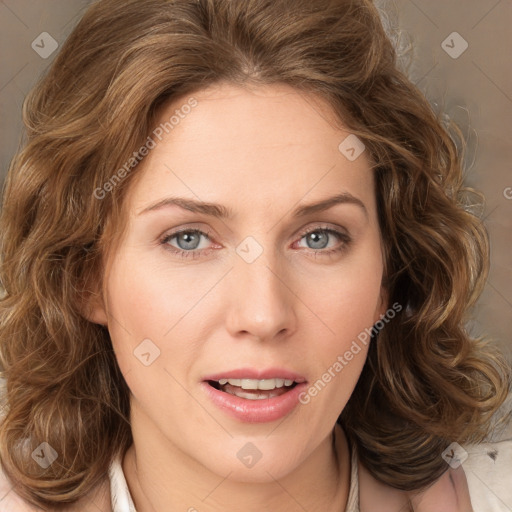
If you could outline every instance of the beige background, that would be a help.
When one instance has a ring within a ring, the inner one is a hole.
[[[427,96],[436,110],[449,116],[461,125],[468,141],[468,156],[466,166],[466,182],[480,189],[486,196],[485,223],[491,235],[492,251],[492,267],[488,283],[468,325],[475,334],[486,334],[496,340],[512,359],[512,187],[512,146],[511,142],[512,116],[512,73],[511,50],[512,0],[397,0],[393,2],[377,1],[390,23],[397,22],[402,33],[392,32],[410,77]],[[47,32],[61,45],[90,2],[86,0],[1,0],[0,5],[0,135],[2,143],[0,153],[0,184],[5,176],[9,162],[16,150],[21,130],[21,106],[26,94],[57,53],[44,59],[30,47],[34,40],[39,41],[41,32]],[[453,58],[441,46],[446,39],[452,53],[460,49],[464,39],[469,46],[459,57]],[[456,31],[463,39],[449,36]]]

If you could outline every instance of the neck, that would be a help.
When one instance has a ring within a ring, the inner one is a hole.
[[[339,512],[345,510],[348,496],[350,475],[350,460],[347,440],[342,429],[337,424],[334,431],[323,440],[303,462],[279,479],[269,476],[266,481],[248,482],[230,478],[232,472],[226,475],[217,474],[186,454],[171,442],[142,415],[135,413],[132,409],[132,429],[134,442],[123,458],[122,466],[137,512],[154,512],[162,510],[181,510],[191,512],[227,512],[243,510],[247,512],[258,512],[262,510],[328,512]]]

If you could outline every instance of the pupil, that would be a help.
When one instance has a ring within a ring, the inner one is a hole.
[[[321,232],[314,232],[309,235],[309,237],[313,244],[318,244],[320,245],[316,246],[310,248],[317,249],[325,248],[327,244],[327,233]],[[322,237],[323,238],[323,242],[325,243],[322,243]]]
[[[180,234],[183,238],[185,241],[185,245],[181,244],[180,241],[180,236],[178,236],[178,243],[181,249],[193,249],[197,248],[199,238],[197,233],[191,232],[185,232]],[[196,240],[193,239],[195,238]]]

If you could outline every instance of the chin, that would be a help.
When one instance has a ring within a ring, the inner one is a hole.
[[[211,471],[224,477],[229,474],[228,479],[233,481],[251,483],[269,483],[285,477],[296,469],[301,463],[300,459],[289,457],[290,453],[300,453],[299,447],[287,446],[282,443],[273,443],[263,439],[252,441],[246,437],[241,439],[234,439],[230,446],[221,447],[220,454],[212,449],[209,457],[205,460],[204,455],[198,459],[199,463]]]

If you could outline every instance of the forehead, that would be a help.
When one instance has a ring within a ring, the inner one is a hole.
[[[339,192],[349,192],[368,202],[370,210],[373,202],[373,178],[369,161],[365,152],[351,162],[340,149],[340,145],[351,133],[335,116],[331,107],[319,97],[302,92],[284,84],[248,88],[222,83],[192,94],[196,104],[193,108],[183,108],[191,97],[176,98],[160,107],[154,128],[163,131],[162,141],[155,138],[156,145],[139,165],[137,183],[131,192],[131,210],[141,210],[148,201],[172,194],[213,202],[247,200],[267,210],[275,208],[276,202],[291,206],[305,196],[311,201]]]

